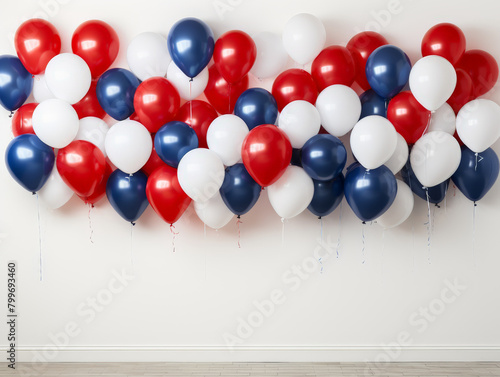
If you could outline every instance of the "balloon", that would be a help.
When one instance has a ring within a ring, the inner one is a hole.
[[[452,64],[444,58],[435,55],[431,55],[418,60],[412,68],[409,77],[409,85],[412,92],[418,102],[428,110],[435,111],[445,103],[450,97],[454,91],[457,80],[456,72]]]
[[[482,199],[495,183],[499,174],[499,159],[495,152],[490,147],[479,154],[474,152],[464,146],[461,151],[461,161],[457,171],[453,174],[452,179],[455,184],[462,193],[470,200],[475,202]]]
[[[154,136],[156,135],[152,135],[153,145],[152,152],[150,156],[150,157],[146,163],[141,169],[145,174],[149,176],[153,173],[155,169],[162,166],[166,166],[166,165],[161,159],[158,155],[155,149],[154,144]]]
[[[304,100],[313,104],[315,103],[318,96],[317,88],[313,78],[307,71],[300,69],[290,69],[283,72],[279,75],[277,77],[273,83],[272,90],[272,96],[276,99],[279,111],[280,111],[289,103],[298,100]]]
[[[204,91],[208,83],[208,68],[204,68],[197,76],[191,79],[187,76],[176,66],[174,62],[171,62],[168,67],[167,76],[168,80],[172,83],[177,90],[181,98],[189,101],[194,99],[200,96]]]
[[[410,161],[409,160],[401,170],[401,175],[404,181],[417,196],[424,200],[429,200],[429,203],[438,204],[442,202],[445,198],[448,189],[449,183],[449,179],[446,180],[435,186],[430,187],[426,188],[422,184],[417,178],[412,170]]]
[[[146,127],[149,132],[154,133],[158,131],[163,125],[173,120],[174,117],[180,106],[180,98],[176,89],[167,79],[160,77],[153,77],[140,83],[135,92],[133,103],[136,113],[139,118],[141,123]]]
[[[78,132],[74,140],[84,140],[90,142],[99,148],[106,158],[107,155],[105,148],[105,141],[108,130],[109,132],[109,127],[106,122],[99,118],[95,117],[84,117],[86,118],[80,119]]]
[[[188,124],[194,129],[198,138],[198,148],[208,148],[206,140],[207,131],[212,121],[217,118],[218,114],[214,107],[205,101],[195,100],[187,102],[181,106],[174,119]]]
[[[134,113],[134,97],[136,90],[140,83],[140,82],[130,71],[120,68],[115,68],[107,71],[99,78],[96,88],[96,92],[99,103],[106,113],[117,120],[124,120]]]
[[[323,181],[313,180],[314,186],[314,194],[311,202],[308,207],[308,210],[320,218],[328,215],[334,211],[342,201],[344,197],[344,176],[340,174],[333,179],[328,181]]]
[[[33,84],[33,79],[31,75],[24,67],[18,58],[10,55],[2,55],[0,58],[0,77],[2,78],[0,81],[0,104],[7,110],[12,111],[17,109],[22,106],[29,96],[32,90]]]
[[[206,201],[215,195],[219,191],[224,179],[224,165],[216,153],[208,149],[195,149],[188,152],[181,160],[179,164],[177,173],[180,185],[186,194],[192,199],[196,201]]]
[[[277,34],[269,32],[261,32],[253,37],[257,50],[255,62],[250,71],[255,76],[261,79],[272,77],[281,72],[285,66],[288,60],[288,56],[284,48],[281,36]]]
[[[462,107],[468,102],[472,99],[472,95],[473,83],[471,77],[462,69],[456,69],[457,81],[455,89],[453,93],[447,101],[453,109],[456,115]]]
[[[450,23],[441,23],[434,26],[427,31],[422,40],[421,47],[422,56],[435,55],[442,57],[448,60],[451,64],[455,65],[461,57],[465,51],[466,45],[466,39],[461,29],[455,25]]]
[[[164,77],[167,75],[167,70],[171,61],[171,58],[168,50],[167,41],[161,34],[152,32],[144,32],[134,37],[127,48],[127,62],[130,69],[139,79],[143,81],[155,76]]]
[[[44,185],[50,176],[54,163],[55,158],[53,150],[41,141],[37,136],[30,134],[24,134],[13,139],[7,146],[5,156],[5,160],[8,171],[17,183],[27,190],[34,193],[40,190]]]
[[[395,96],[389,103],[387,110],[387,118],[394,126],[397,132],[402,135],[408,144],[414,144],[425,132],[429,125],[432,114],[419,103],[410,91],[403,91]]]
[[[318,55],[325,45],[326,39],[326,31],[324,25],[316,16],[305,13],[301,13],[294,16],[288,20],[283,31],[283,44],[286,51],[290,57],[298,63],[304,65],[312,61]]]
[[[370,89],[361,94],[360,99],[362,108],[361,112],[360,119],[372,115],[378,115],[383,117],[387,117],[387,113],[388,101],[385,99],[379,96],[376,92]]]
[[[244,121],[236,115],[227,114],[218,117],[213,121],[209,127],[206,135],[207,139],[208,148],[216,153],[225,166],[232,166],[241,160],[241,148],[243,141],[249,132],[248,128]]]
[[[87,141],[82,140],[78,140],[72,142],[66,147],[59,150],[56,161],[58,171],[64,182],[80,197],[86,198],[93,194],[95,190],[103,179],[106,168],[106,163],[105,158],[101,151],[94,145]]]
[[[319,91],[321,91],[330,85],[339,84],[349,86],[355,81],[356,73],[354,60],[348,49],[342,46],[329,46],[321,51],[321,52],[314,60],[311,67],[311,73],[317,86]]]
[[[385,213],[390,207],[396,198],[398,185],[396,179],[389,169],[385,165],[372,170],[366,170],[362,165],[357,165],[347,172],[344,184],[344,194],[349,205],[358,218],[364,222],[375,220]]]
[[[234,84],[229,84],[219,73],[215,65],[214,65],[209,68],[209,80],[206,88],[204,92],[205,95],[210,104],[221,114],[227,114],[232,113],[238,98],[248,87],[248,76],[246,76],[240,81]]]
[[[47,86],[54,96],[71,104],[74,104],[82,100],[89,90],[91,83],[91,73],[89,68],[85,61],[80,57],[74,54],[66,53],[58,55],[51,59],[46,68],[45,75]]]
[[[320,129],[320,115],[316,107],[307,101],[297,100],[290,103],[284,107],[279,117],[278,127],[286,133],[290,141],[293,148],[302,148],[306,141],[315,135],[317,135]]]
[[[292,152],[291,165],[302,167],[301,156],[301,149],[292,149]]]
[[[149,205],[146,193],[146,188],[148,177],[140,171],[131,176],[119,170],[115,170],[110,176],[107,181],[106,188],[106,194],[110,203],[117,213],[125,220],[133,223],[139,218]]]
[[[20,107],[15,113],[12,119],[12,134],[16,137],[22,134],[35,134],[32,124],[32,118],[34,110],[37,107],[38,103],[28,103],[30,104],[25,104]]]
[[[397,193],[393,203],[386,212],[376,219],[376,222],[385,229],[393,228],[398,226],[408,219],[414,207],[414,200],[412,192],[408,186],[398,178],[397,183]]]
[[[226,168],[224,180],[220,190],[221,197],[228,209],[233,213],[239,216],[246,214],[257,202],[261,192],[261,186],[258,185],[245,168],[243,164],[239,163]]]
[[[255,61],[257,53],[257,49],[255,44],[251,37],[245,32],[238,30],[232,30],[221,35],[216,41],[213,53],[214,62],[217,69],[225,80],[230,83],[235,83],[241,80],[251,69]]]
[[[478,153],[482,152],[492,145],[500,137],[500,106],[491,100],[483,99],[476,99],[466,104],[458,113],[456,121],[456,128],[458,135],[465,145],[474,152]]]
[[[390,121],[383,117],[374,115],[361,119],[354,127],[351,133],[350,142],[353,155],[366,169],[375,169],[389,160],[396,150],[397,144],[397,133]]]
[[[164,166],[157,169],[149,176],[146,187],[146,194],[149,202],[156,213],[167,223],[172,224],[178,220],[188,207],[191,201],[181,187],[177,175],[177,170],[169,166]]]
[[[93,206],[102,199],[106,196],[106,187],[107,181],[113,172],[113,170],[110,164],[106,163],[104,175],[101,181],[90,195],[86,197],[78,196],[85,204]]]
[[[159,157],[167,164],[175,168],[177,168],[180,161],[185,154],[198,147],[198,140],[195,132],[188,124],[178,121],[171,121],[160,128],[156,134],[154,141],[155,149]]]
[[[195,77],[207,66],[211,59],[214,51],[214,46],[215,42],[213,33],[209,26],[202,21],[196,18],[185,18],[176,22],[172,27],[168,35],[168,48],[170,55],[175,63],[182,71],[185,75],[191,78]]]
[[[211,228],[215,229],[219,229],[227,225],[234,215],[227,207],[223,201],[220,193],[216,193],[213,197],[203,202],[194,202],[194,208],[196,213],[202,222]]]
[[[46,206],[51,209],[56,209],[61,207],[69,201],[72,197],[74,193],[64,182],[61,177],[57,169],[57,166],[54,165],[52,169],[51,173],[48,179],[41,189],[38,192],[39,197]]]
[[[319,112],[321,119],[321,123],[328,133],[332,134],[333,136],[340,137],[348,133],[354,126],[360,117],[361,111],[361,103],[359,98],[355,91],[349,87],[342,85],[333,85],[323,90],[318,97],[316,103],[316,107]]]
[[[92,77],[96,78],[103,74],[111,65],[117,57],[119,49],[119,39],[117,34],[113,28],[105,22],[98,20],[90,20],[79,25],[73,34],[71,44],[73,53],[81,57],[86,62],[90,69]]]
[[[411,63],[408,57],[402,50],[395,46],[391,45],[385,45],[378,48],[372,52],[367,60],[366,67],[366,76],[369,84],[375,92],[384,98],[391,98],[401,91],[408,81],[411,68]]]
[[[44,74],[36,75],[33,79],[33,88],[32,93],[34,98],[36,102],[40,103],[48,99],[51,99],[56,98],[49,88],[48,88]]]
[[[366,75],[366,63],[370,55],[374,50],[383,45],[387,45],[388,41],[381,34],[371,31],[365,31],[357,34],[352,37],[347,44],[347,48],[350,52],[354,60],[356,76],[356,81],[361,88],[366,91],[371,88],[368,83]]]
[[[465,52],[457,64],[457,68],[463,69],[468,74],[472,80],[473,85],[472,94],[474,98],[476,98],[486,93],[494,87],[498,79],[499,71],[498,63],[492,55],[485,51],[476,49],[477,50],[469,50]]]
[[[250,130],[259,125],[264,124],[275,124],[278,116],[278,110],[276,101],[272,95],[266,90],[262,88],[249,88],[241,94],[236,102],[234,109],[234,114],[242,119],[246,124]]]
[[[390,169],[393,174],[397,174],[402,168],[404,166],[408,159],[409,154],[409,150],[408,145],[404,138],[397,132],[397,143],[396,148],[394,152],[390,158],[383,164]]]
[[[443,182],[452,176],[460,164],[460,146],[454,137],[443,131],[433,131],[424,135],[416,142],[411,151],[410,156],[411,167],[417,178],[421,182],[424,187],[433,187]]]
[[[86,95],[78,102],[73,105],[80,119],[87,117],[96,117],[102,119],[106,116],[106,113],[99,103],[96,92],[97,81],[92,81],[91,85]]]
[[[306,209],[312,201],[314,194],[314,185],[313,181],[305,172],[302,168],[295,166],[288,166],[281,177],[274,183],[268,187],[269,200],[274,210],[281,218],[288,219],[292,218],[298,215]]]
[[[78,132],[79,126],[79,121],[77,113],[71,105],[60,99],[49,99],[39,104],[33,112],[32,121],[34,132],[44,143],[54,148],[63,148],[73,141]]]
[[[267,124],[256,127],[249,132],[242,144],[242,159],[246,169],[255,181],[262,187],[269,186],[278,180],[284,173],[291,160],[292,151],[292,147],[285,133],[276,126]]]
[[[431,114],[430,123],[427,132],[438,131],[443,131],[453,135],[456,129],[456,117],[454,112],[451,106],[447,102],[441,106],[441,107]]]
[[[61,40],[59,34],[54,26],[46,20],[34,18],[26,21],[17,29],[14,40],[16,51],[23,65],[32,75],[36,75],[42,73],[45,69],[48,63],[52,58],[60,53],[61,47]]]
[[[325,181],[330,181],[341,173],[346,164],[347,154],[345,147],[339,139],[331,135],[328,134],[324,135],[316,135],[309,139],[304,145],[301,152],[301,162],[305,172],[314,180]]]

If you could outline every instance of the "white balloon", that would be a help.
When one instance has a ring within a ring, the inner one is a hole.
[[[269,32],[262,32],[252,37],[257,47],[257,53],[255,62],[250,72],[260,79],[272,77],[280,73],[285,66],[288,60],[288,55],[284,48],[282,38],[277,34]]]
[[[234,215],[227,207],[224,202],[219,192],[217,192],[214,196],[206,201],[202,202],[194,202],[194,208],[196,213],[202,222],[211,228],[215,229],[219,229],[223,227],[230,222]]]
[[[223,182],[225,173],[224,166],[222,162],[216,153],[208,149],[202,148],[198,148],[188,152],[184,155],[179,163],[177,173],[180,186],[189,197],[195,201],[206,201],[218,193]]]
[[[54,148],[63,148],[73,141],[78,132],[79,126],[79,121],[77,113],[69,103],[60,99],[49,99],[39,104],[33,112],[32,121],[34,131],[41,141]]]
[[[33,82],[33,96],[35,100],[35,102],[40,103],[48,99],[51,99],[56,98],[49,88],[48,88],[44,74],[40,74],[40,75],[35,76]]]
[[[106,134],[105,143],[105,149],[110,160],[117,168],[126,173],[133,174],[143,167],[150,157],[152,150],[152,141],[151,136],[147,129],[139,122],[131,120],[123,120],[113,125]]]
[[[456,117],[454,112],[451,106],[447,102],[441,106],[441,107],[431,114],[430,123],[427,132],[438,131],[443,131],[450,134],[450,135],[454,135],[456,127]]]
[[[268,192],[270,203],[277,214],[282,218],[287,219],[295,217],[306,209],[312,200],[314,193],[314,184],[312,180],[302,168],[296,166],[290,165],[279,179],[274,183],[268,187]]]
[[[55,164],[47,181],[41,189],[37,193],[42,201],[48,208],[52,209],[56,209],[61,207],[69,201],[73,195],[73,192],[66,184],[61,178],[59,173]]]
[[[396,148],[394,152],[390,158],[383,164],[390,169],[393,174],[397,174],[407,162],[409,154],[409,150],[408,145],[404,138],[397,132],[397,143]]]
[[[445,103],[451,96],[455,88],[457,80],[456,72],[452,64],[446,59],[440,56],[434,55],[430,55],[424,57],[417,61],[410,71],[409,82],[410,89],[419,103],[428,110],[435,111]]]
[[[170,63],[171,59],[168,49],[167,39],[158,33],[150,32],[145,32],[136,36],[130,43],[127,49],[127,62],[132,72],[142,81],[155,76],[165,77]]]
[[[66,101],[72,104],[79,102],[87,93],[91,84],[91,73],[89,67],[83,59],[77,55],[69,53],[62,53],[51,59],[47,65],[45,72],[46,84],[55,97]]]
[[[468,103],[462,107],[457,116],[456,124],[456,128],[458,135],[465,145],[474,152],[481,153],[492,145],[500,137],[500,106],[491,100],[483,99],[476,99]]]
[[[283,45],[286,51],[291,58],[298,63],[304,65],[312,61],[321,51],[324,47],[326,40],[326,31],[324,25],[316,16],[306,13],[302,13],[294,16],[287,22],[283,31]]]
[[[105,157],[107,156],[105,148],[105,143],[106,135],[109,130],[109,126],[102,119],[95,117],[85,117],[80,120],[79,125],[79,130],[74,140],[82,140],[89,141],[100,149]]]
[[[248,127],[244,121],[236,115],[228,114],[217,117],[212,123],[211,123],[207,131],[206,137],[208,148],[216,153],[225,166],[231,166],[237,163],[241,158],[241,147],[243,142],[249,131]]]
[[[391,122],[382,116],[372,115],[361,119],[354,127],[351,133],[350,140],[351,149],[354,156],[366,169],[373,169],[377,168],[388,161],[394,153],[396,149],[398,141],[397,133]]]
[[[301,149],[306,141],[319,132],[321,125],[320,115],[315,106],[308,102],[303,100],[298,100],[291,102],[284,107],[280,115],[278,125],[288,136],[293,148]]]
[[[332,85],[324,89],[319,95],[316,101],[316,107],[319,112],[322,126],[333,136],[340,137],[348,133],[353,127],[359,119],[362,109],[360,99],[353,89],[344,85],[336,84],[338,85]]]
[[[452,176],[460,164],[461,156],[461,152],[459,144],[453,136],[443,131],[433,131],[422,136],[414,145],[410,154],[410,161],[412,169],[420,183],[425,187],[432,187],[438,185]]]
[[[375,220],[379,225],[386,229],[397,227],[409,218],[414,206],[414,196],[409,186],[401,180],[397,179],[397,193],[394,202],[387,211]]]
[[[199,74],[190,81],[191,79],[182,72],[173,61],[169,65],[167,73],[167,79],[172,83],[179,93],[180,97],[188,101],[196,98],[202,94],[206,87],[208,83],[209,74],[208,73],[208,68],[204,68]]]

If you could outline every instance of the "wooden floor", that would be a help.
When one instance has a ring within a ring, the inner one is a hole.
[[[160,376],[189,376],[204,377],[223,376],[227,377],[258,376],[287,376],[294,377],[303,376],[312,377],[316,376],[331,377],[341,376],[358,377],[376,376],[381,377],[393,377],[397,376],[412,377],[426,376],[453,377],[461,376],[472,377],[483,377],[500,376],[500,363],[482,363],[401,363],[379,364],[349,363],[49,363],[41,365],[17,364],[16,372],[7,367],[6,363],[0,363],[0,376],[40,376],[63,377],[67,376],[76,377],[103,376],[109,377]]]

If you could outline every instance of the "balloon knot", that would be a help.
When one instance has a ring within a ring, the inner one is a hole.
[[[194,78],[190,78],[189,82],[193,82],[194,80]]]
[[[441,208],[439,204],[437,203],[435,203],[435,207],[440,208]]]
[[[318,220],[321,220],[322,218],[322,216],[318,216]]]
[[[34,191],[33,190],[32,195],[36,195],[36,192]]]
[[[14,114],[14,111],[11,111],[9,115],[9,118],[12,118]]]
[[[238,214],[237,219],[240,219],[242,217],[239,215]]]
[[[475,201],[474,203],[474,207],[477,207],[477,203]]]
[[[135,222],[131,222],[131,225],[134,226],[137,224]]]
[[[362,224],[365,225],[367,223],[364,221],[362,221]]]

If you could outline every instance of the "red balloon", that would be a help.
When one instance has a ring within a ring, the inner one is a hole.
[[[499,74],[499,68],[497,62],[493,56],[487,52],[482,50],[470,50],[465,52],[457,64],[457,68],[460,68],[467,72],[472,80],[473,84],[473,89],[472,94],[474,98],[478,97],[488,92],[496,84]]]
[[[283,174],[290,163],[292,155],[292,146],[286,134],[280,129],[274,125],[268,124],[255,127],[251,130],[243,141],[242,148],[242,157],[243,163],[249,173],[252,177],[260,186],[265,187],[270,185],[277,181]]]
[[[17,54],[23,65],[31,74],[36,75],[42,73],[45,69],[48,63],[52,58],[60,53],[61,49],[61,40],[58,32],[52,24],[42,19],[31,19],[26,21],[17,29],[14,40]]]
[[[408,144],[413,144],[423,135],[429,124],[431,112],[424,108],[416,99],[410,91],[405,91],[398,94],[390,100],[387,110],[387,118],[394,126],[397,132],[405,139]]]
[[[32,117],[34,109],[37,107],[38,103],[29,103],[21,106],[15,113],[12,119],[12,132],[15,137],[24,134],[35,134],[32,125]]]
[[[183,122],[191,126],[195,131],[197,135],[199,144],[198,148],[208,148],[206,140],[206,136],[208,128],[212,122],[218,116],[217,112],[212,105],[204,101],[197,100],[187,102],[181,106],[175,117],[175,120]]]
[[[130,120],[134,120],[138,122],[140,122],[140,120],[136,112],[134,112],[129,118]]]
[[[165,221],[170,224],[175,223],[181,216],[189,206],[191,199],[183,191],[178,181],[176,169],[166,165],[158,168],[148,178],[146,189],[146,194],[149,202],[157,214]]]
[[[113,28],[105,22],[97,20],[90,20],[83,23],[77,28],[73,34],[71,44],[73,53],[79,56],[88,64],[93,78],[97,78],[108,69],[117,57],[119,49],[119,39],[117,34]]]
[[[279,112],[289,103],[296,100],[304,100],[309,102],[315,104],[318,94],[318,90],[312,76],[307,71],[300,69],[289,69],[277,76],[272,86],[272,94],[277,102]]]
[[[323,50],[314,60],[311,67],[311,73],[315,81],[320,92],[327,87],[331,85],[338,84],[349,86],[354,82],[356,76],[355,63],[353,58],[348,49],[342,46],[329,46]]]
[[[210,104],[221,114],[229,114],[233,112],[236,102],[239,97],[248,87],[248,76],[244,76],[241,80],[233,84],[228,83],[220,74],[215,65],[214,65],[209,68],[209,78],[207,86],[204,92],[205,95]]]
[[[83,197],[79,196],[79,198],[85,202],[85,204],[91,204],[92,206],[102,199],[106,194],[106,188],[107,182],[109,177],[113,171],[113,170],[110,164],[106,162],[106,166],[103,178],[99,184],[97,186],[92,194],[87,197]]]
[[[81,140],[77,140],[72,142],[67,146],[59,150],[57,155],[56,164],[59,173],[64,182],[79,196],[85,199],[91,196],[103,179],[106,168],[106,160],[101,150],[93,144],[87,141]]]
[[[150,175],[158,168],[162,166],[168,166],[161,159],[158,155],[155,149],[154,144],[154,134],[152,134],[153,147],[152,152],[148,160],[144,166],[141,169],[145,174],[149,176]]]
[[[356,81],[361,88],[365,91],[371,88],[367,80],[365,71],[366,63],[370,54],[377,48],[383,45],[387,45],[388,41],[381,34],[371,31],[366,31],[354,35],[349,41],[346,47],[350,51],[355,62],[356,76]]]
[[[98,101],[96,94],[96,81],[92,81],[91,85],[88,92],[80,101],[73,105],[73,107],[76,111],[80,120],[85,117],[97,117],[102,119],[106,116],[106,112],[102,108]]]
[[[175,115],[179,109],[180,105],[180,97],[175,87],[166,79],[162,77],[152,77],[142,82],[138,87],[135,93],[134,100],[134,105],[135,111],[141,122],[151,133],[155,133],[165,124],[173,120]]]
[[[453,93],[450,97],[447,102],[454,110],[455,114],[468,102],[472,100],[472,94],[473,84],[472,80],[468,74],[462,69],[458,68],[456,71],[457,77],[457,81],[455,89]]]
[[[448,60],[451,64],[455,65],[461,57],[465,51],[466,45],[466,39],[464,34],[460,28],[453,24],[449,23],[441,23],[434,26],[427,31],[422,40],[421,47],[422,56],[435,55],[441,56]]]
[[[254,40],[246,33],[239,30],[233,30],[225,33],[219,37],[215,44],[213,55],[215,65],[222,76],[226,81],[232,84],[240,81],[251,69],[255,61],[257,53],[257,49]]]

